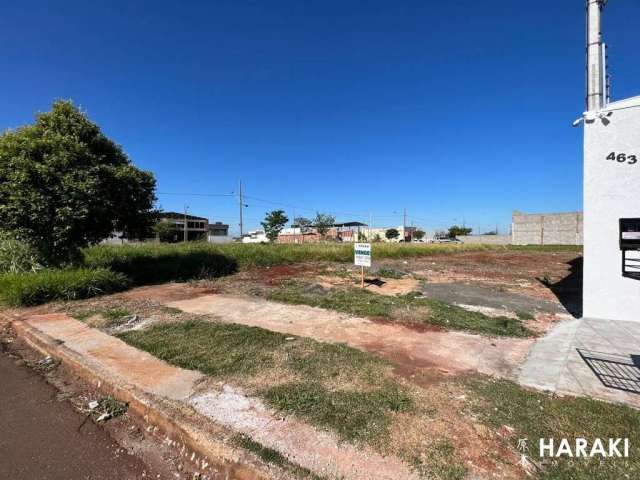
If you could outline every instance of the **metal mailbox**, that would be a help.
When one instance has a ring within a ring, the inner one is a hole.
[[[630,258],[626,255],[628,251],[640,251],[640,218],[621,218],[619,221],[619,243],[622,254],[622,276],[629,278],[640,279],[640,258]]]

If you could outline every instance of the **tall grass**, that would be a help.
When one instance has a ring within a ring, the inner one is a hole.
[[[135,284],[139,285],[203,278],[220,277],[234,272],[238,269],[238,264],[235,258],[222,252],[214,246],[204,243],[188,243],[184,244],[152,244],[117,246],[110,246],[102,245],[89,248],[83,252],[83,263],[86,268],[107,268],[125,275]]]
[[[41,304],[54,300],[67,300],[87,298],[103,294],[124,290],[129,287],[130,281],[123,274],[114,272],[107,269],[81,269],[63,269],[59,270],[49,269],[37,272],[15,273],[9,273],[0,276],[0,301],[11,306],[29,306]]]
[[[31,274],[10,274],[0,275],[0,300],[13,305],[32,305],[56,299],[84,298],[123,289],[128,284],[140,285],[216,277],[230,274],[241,268],[262,267],[293,263],[318,261],[353,262],[353,245],[341,243],[292,245],[270,244],[234,244],[218,245],[192,242],[177,244],[144,244],[113,246],[103,245],[94,246],[83,250],[82,264],[76,269],[59,270],[47,269]],[[373,244],[373,259],[405,258],[457,253],[469,251],[507,251],[513,248],[535,251],[537,247],[508,247],[481,245],[463,245],[391,244]],[[543,247],[541,251],[554,251],[554,247]]]
[[[208,274],[227,274],[237,268],[258,267],[313,261],[353,262],[353,245],[336,243],[291,245],[275,244],[234,244],[217,245],[205,243],[151,244],[112,246],[101,245],[88,248],[84,252],[84,264],[89,267],[108,267],[131,276],[136,281],[135,276],[141,276],[144,281],[149,277],[161,277],[156,281],[163,281],[197,276],[201,273]],[[373,259],[416,257],[472,251],[491,250],[497,247],[481,245],[409,245],[380,243],[373,245]],[[148,275],[144,272],[148,269],[153,269]]]

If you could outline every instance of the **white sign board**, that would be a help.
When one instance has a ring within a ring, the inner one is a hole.
[[[355,243],[354,246],[354,264],[357,266],[367,267],[371,267],[371,243]]]

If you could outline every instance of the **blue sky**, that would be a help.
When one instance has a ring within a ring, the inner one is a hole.
[[[406,207],[409,220],[429,230],[463,222],[477,230],[508,229],[512,209],[534,212],[581,209],[581,131],[570,126],[584,109],[584,0],[568,0],[540,3],[508,0],[408,1],[170,1],[49,2],[28,0],[0,5],[1,129],[32,122],[34,112],[47,110],[54,98],[72,98],[143,168],[156,172],[161,207],[182,210],[230,223],[237,233],[237,201],[234,197],[192,196],[185,193],[231,194],[241,178],[245,186],[247,228],[256,227],[267,210],[283,205],[288,214],[311,216],[317,211],[334,212],[340,220],[368,220],[371,211],[375,226],[399,225]],[[640,94],[639,30],[640,3],[630,0],[612,0],[606,8],[604,32],[610,48],[614,100]]]

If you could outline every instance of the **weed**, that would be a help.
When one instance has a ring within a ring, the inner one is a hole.
[[[0,275],[0,299],[3,303],[13,306],[29,306],[41,304],[54,300],[69,300],[87,298],[102,294],[112,293],[128,288],[129,282],[125,276],[104,268],[94,269],[79,268],[81,269],[43,270],[38,272],[20,273],[12,273]]]
[[[464,479],[467,473],[467,468],[455,458],[455,448],[449,439],[442,439],[429,446],[429,449],[418,456],[415,456],[409,460],[413,466],[420,475],[426,478],[434,478],[444,480],[460,480]]]
[[[381,267],[375,272],[375,276],[376,275],[383,278],[400,279],[406,276],[406,273],[392,268],[385,267]]]
[[[516,316],[521,320],[526,321],[530,320],[534,320],[534,315],[530,313],[522,311],[518,311],[517,313],[516,311]]]
[[[516,440],[526,438],[530,447],[527,456],[536,461],[540,461],[538,449],[539,439],[554,438],[557,445],[563,437],[575,445],[575,438],[587,438],[590,443],[597,438],[628,438],[632,447],[629,458],[607,458],[602,463],[600,458],[557,458],[550,462],[542,462],[543,468],[539,478],[546,479],[571,479],[586,478],[601,479],[640,478],[640,459],[633,446],[640,444],[640,412],[632,408],[586,398],[558,397],[525,389],[510,381],[474,377],[465,381],[476,398],[472,407],[483,422],[496,429],[506,424],[516,430],[511,441],[513,449],[517,448]]]
[[[386,434],[391,420],[390,413],[403,411],[408,408],[411,402],[394,382],[389,381],[381,388],[370,391],[334,390],[330,391],[319,383],[311,382],[296,382],[275,386],[261,392],[261,396],[274,408],[301,416],[320,426],[328,427],[337,432],[345,440],[373,440]]]
[[[117,335],[126,342],[151,353],[157,357],[186,369],[197,370],[213,376],[229,376],[249,374],[274,365],[273,352],[286,342],[284,335],[255,327],[250,327],[234,324],[222,324],[191,320],[184,322],[156,325],[146,330],[125,332]]]
[[[373,355],[342,345],[323,344],[309,339],[286,340],[288,336],[254,327],[191,320],[186,322],[155,325],[145,330],[127,332],[118,335],[121,339],[166,361],[184,368],[196,370],[220,378],[250,381],[263,376],[270,371],[284,372],[296,380],[257,389],[255,393],[276,408],[299,416],[317,425],[335,430],[343,439],[358,439],[382,441],[386,437],[392,414],[410,408],[411,401],[408,395],[390,375],[387,362]]]
[[[316,292],[299,282],[290,281],[267,294],[270,300],[294,304],[302,304],[339,311],[360,316],[397,318],[400,312],[403,319],[407,319],[414,315],[413,322],[441,326],[446,328],[500,336],[526,337],[534,334],[522,324],[521,320],[504,317],[490,317],[478,312],[472,312],[437,300],[424,298],[417,294],[400,295],[395,297],[375,294],[366,290],[354,288],[336,288],[322,292]]]
[[[232,438],[232,442],[244,449],[252,452],[262,460],[267,463],[277,466],[291,473],[297,478],[302,479],[321,480],[321,477],[317,476],[307,469],[294,464],[288,460],[276,450],[264,446],[245,435],[237,435]]]

